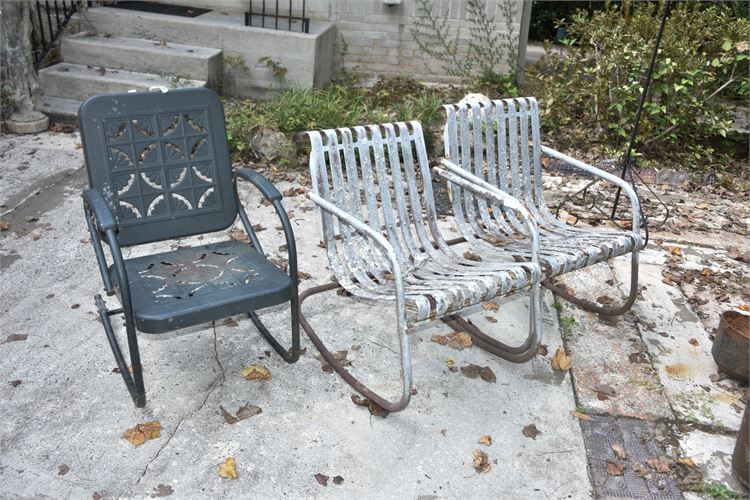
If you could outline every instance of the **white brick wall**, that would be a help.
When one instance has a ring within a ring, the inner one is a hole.
[[[431,81],[450,81],[440,63],[422,53],[415,42],[412,33],[417,7],[417,0],[402,0],[402,5],[388,6],[381,0],[306,0],[306,15],[314,21],[335,22],[339,36],[336,45],[335,67],[338,72],[342,69],[370,76],[388,76],[405,75]],[[461,46],[465,48],[468,43],[469,27],[466,11],[467,0],[431,0],[434,12],[448,13],[448,25],[453,34],[460,28],[462,41]],[[248,0],[167,0],[171,3],[206,7],[218,10],[246,11],[248,7]],[[486,0],[488,17],[493,19],[497,32],[505,32],[507,28],[506,21],[502,16],[501,3],[507,0]],[[512,21],[513,38],[518,38],[523,2],[531,0],[511,0],[514,5],[514,17]],[[500,72],[508,71],[503,57],[495,71]],[[348,51],[342,56],[342,36],[348,46]],[[288,5],[288,0],[280,0],[279,5],[285,9]],[[267,0],[267,8],[274,8],[275,0]],[[254,0],[254,9],[260,9],[261,0]],[[293,0],[294,6],[301,6],[301,0]]]

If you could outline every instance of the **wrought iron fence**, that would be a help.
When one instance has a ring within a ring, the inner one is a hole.
[[[32,45],[35,70],[41,68],[53,48],[59,39],[73,14],[82,7],[83,1],[55,1],[36,1],[33,7],[32,18],[33,30]]]
[[[309,28],[310,20],[306,15],[306,0],[288,0],[288,4],[285,0],[265,0],[257,1],[249,0],[249,11],[245,13],[245,25],[249,26],[291,31],[297,31],[305,33],[309,33]],[[301,10],[299,5],[301,2]]]

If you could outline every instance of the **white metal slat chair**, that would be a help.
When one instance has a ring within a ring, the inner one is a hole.
[[[358,299],[391,301],[395,304],[401,361],[402,394],[398,400],[390,401],[378,395],[360,382],[337,361],[315,333],[305,317],[300,313],[300,323],[323,357],[349,384],[376,404],[389,411],[402,410],[410,401],[412,385],[411,358],[407,332],[411,327],[440,318],[457,328],[457,312],[475,304],[528,289],[531,293],[529,335],[521,345],[509,346],[491,338],[475,328],[469,331],[476,345],[513,362],[522,362],[534,357],[541,339],[541,309],[539,253],[535,223],[521,203],[495,188],[478,186],[466,180],[464,171],[453,172],[436,166],[435,173],[486,202],[515,212],[527,235],[529,262],[519,263],[493,248],[476,248],[483,258],[481,262],[466,259],[447,243],[439,229],[433,196],[431,176],[421,127],[418,122],[411,122],[308,132],[312,146],[310,161],[312,189],[308,196],[317,206],[329,261],[337,281],[308,289],[300,295],[301,303],[311,295],[341,287]]]
[[[638,252],[643,246],[640,230],[640,208],[637,194],[627,182],[613,175],[574,159],[541,144],[538,102],[530,97],[451,105],[445,105],[446,121],[444,132],[446,159],[442,160],[444,165],[464,170],[476,177],[475,183],[486,183],[510,194],[525,204],[539,228],[541,254],[540,258],[545,280],[543,284],[565,299],[587,310],[610,316],[625,314],[634,303],[637,293],[638,269]],[[632,214],[632,231],[599,230],[570,226],[557,219],[546,205],[542,188],[541,153],[620,186],[630,199]],[[450,185],[456,221],[464,238],[473,244],[500,247],[520,260],[528,259],[524,234],[514,215],[477,197],[471,192]],[[629,295],[622,305],[616,306],[601,305],[572,295],[567,290],[552,283],[551,278],[631,252],[631,279]]]

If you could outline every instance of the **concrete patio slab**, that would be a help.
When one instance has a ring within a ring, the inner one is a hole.
[[[352,391],[340,378],[323,372],[309,341],[302,342],[307,351],[296,365],[285,365],[246,320],[161,337],[139,336],[149,401],[145,409],[133,408],[95,313],[92,295],[101,291],[100,279],[83,221],[79,192],[87,184],[81,168],[55,185],[52,171],[46,177],[59,197],[34,196],[4,217],[12,225],[0,235],[0,254],[17,256],[2,263],[0,343],[15,333],[27,338],[0,344],[0,415],[0,497],[145,497],[170,493],[179,498],[205,497],[412,498],[496,497],[531,498],[587,498],[591,491],[579,422],[568,413],[576,406],[569,376],[555,373],[545,357],[520,366],[497,360],[475,347],[459,351],[430,342],[431,335],[450,331],[441,323],[418,331],[411,337],[417,394],[406,411],[379,419],[351,402]],[[304,306],[309,320],[335,349],[347,349],[355,371],[387,394],[398,393],[396,345],[390,310],[331,294],[314,298]],[[285,206],[292,213],[303,270],[313,275],[301,288],[328,281],[327,259],[318,245],[318,228],[305,197],[285,198]],[[253,221],[267,228],[258,234],[270,254],[281,256],[282,237],[271,211],[246,184],[241,193]],[[522,338],[528,325],[526,296],[502,304],[491,330],[509,341]],[[162,424],[161,436],[136,448],[120,437],[126,429],[154,419]],[[448,358],[458,367],[468,363],[491,367],[498,380],[493,384],[449,371]],[[545,341],[552,353],[561,342],[551,295],[545,299]],[[220,405],[232,412],[246,403],[262,406],[262,413],[232,425],[222,419]],[[262,313],[270,329],[288,339],[288,315],[282,307]],[[264,383],[243,380],[240,370],[255,362],[270,369],[273,379]],[[493,463],[491,471],[480,475],[472,468],[473,450],[483,449]],[[237,460],[238,480],[219,478],[218,465],[231,455]],[[322,486],[314,479],[316,473],[344,478],[342,484]],[[5,186],[3,200],[22,195],[25,185]],[[536,438],[524,437],[523,428],[533,423],[541,433]],[[481,308],[468,316],[478,323],[489,321]],[[81,167],[80,150],[73,149],[75,162],[59,168]],[[494,438],[491,447],[477,443],[483,434]],[[143,247],[128,251],[126,257],[151,250]],[[199,241],[227,238],[224,231]],[[20,213],[38,213],[29,223]],[[199,242],[195,237],[173,245]]]

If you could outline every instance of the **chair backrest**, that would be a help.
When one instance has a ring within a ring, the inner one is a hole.
[[[224,229],[234,222],[237,212],[222,104],[215,93],[208,88],[173,89],[165,93],[159,91],[101,94],[87,99],[79,108],[79,120],[90,187],[98,190],[109,205],[119,225],[118,241],[123,246],[159,241]]]
[[[447,247],[438,229],[430,173],[421,125],[414,121],[309,132],[312,145],[310,164],[313,192],[364,222],[380,233],[387,235],[404,269],[409,269],[427,258],[436,248]],[[324,240],[332,266],[339,279],[355,279],[365,284],[372,276],[383,279],[383,270],[388,268],[387,261],[381,251],[343,224],[339,225],[333,217],[321,211]]]
[[[532,212],[548,216],[549,211],[542,195],[541,148],[538,104],[535,98],[528,97],[450,105],[444,106],[446,117],[444,140],[446,158],[524,202]]]

